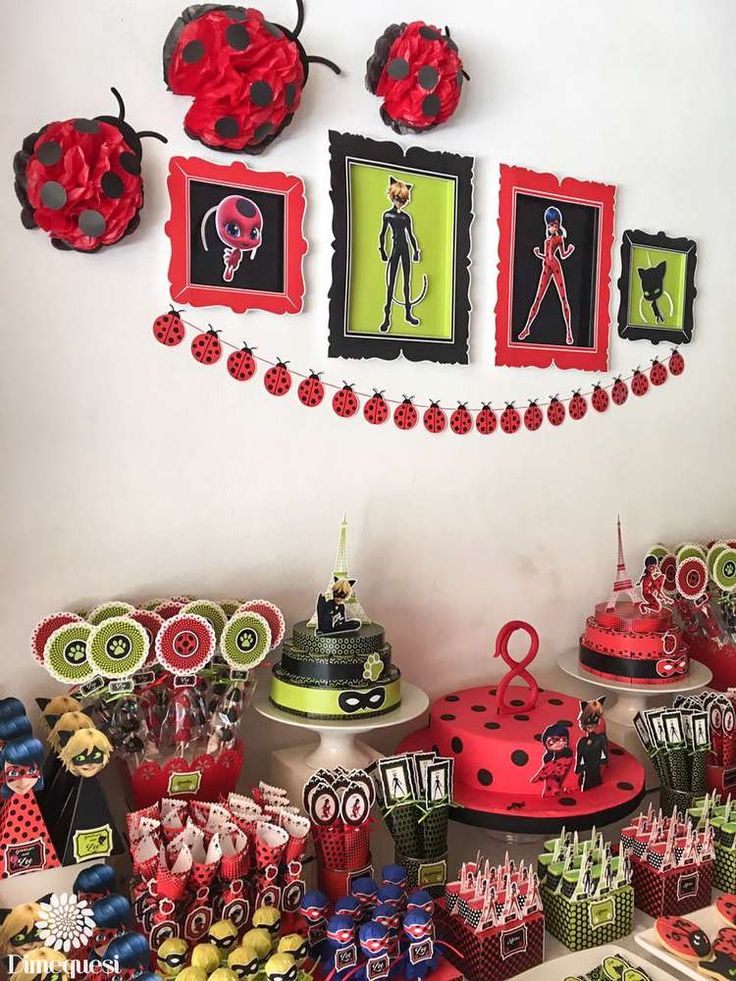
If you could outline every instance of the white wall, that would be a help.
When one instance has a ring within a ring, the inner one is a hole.
[[[294,171],[308,184],[307,309],[301,317],[237,316],[222,308],[194,316],[304,368],[324,369],[329,378],[444,400],[493,398],[496,404],[587,386],[595,379],[569,372],[493,368],[498,166],[501,161],[619,185],[614,280],[618,274],[618,236],[628,226],[691,236],[699,242],[697,325],[685,375],[644,399],[556,430],[460,439],[338,421],[327,404],[308,413],[291,396],[275,401],[258,381],[238,386],[221,366],[202,369],[183,348],[167,352],[152,339],[150,323],[168,305],[165,177],[169,155],[190,154],[230,162],[185,138],[181,123],[189,100],[168,95],[161,78],[160,46],[180,6],[175,0],[27,0],[4,5],[0,55],[4,87],[2,134],[6,179],[0,201],[3,223],[2,461],[3,473],[0,691],[26,696],[54,689],[27,653],[31,627],[44,613],[105,598],[189,592],[214,597],[264,595],[281,604],[290,622],[308,611],[330,568],[339,518],[346,508],[351,519],[353,563],[365,607],[386,625],[406,676],[434,693],[497,675],[488,655],[497,629],[510,617],[527,617],[541,632],[547,681],[555,677],[554,658],[575,642],[584,615],[608,590],[614,559],[614,515],[621,510],[632,567],[651,540],[734,533],[734,280],[733,109],[736,6],[729,0],[666,0],[486,2],[309,0],[303,39],[309,51],[336,59],[347,70],[341,80],[316,66],[296,121],[255,167]],[[472,77],[455,120],[422,140],[428,146],[477,155],[470,367],[327,361],[325,352],[332,238],[326,130],[331,127],[389,139],[375,101],[363,88],[363,68],[376,36],[396,17],[450,22]],[[9,159],[25,135],[51,119],[112,112],[111,83],[121,89],[134,125],[168,134],[168,148],[148,140],[145,150],[146,205],[140,230],[123,244],[93,257],[55,252],[41,234],[20,228]],[[612,333],[611,371],[649,364],[651,345],[621,341]],[[251,722],[250,743],[291,741],[289,734]],[[267,0],[268,16],[289,25],[295,17],[291,0]]]

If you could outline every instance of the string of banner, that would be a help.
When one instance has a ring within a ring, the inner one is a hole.
[[[568,418],[578,421],[586,415],[589,402],[597,413],[603,413],[613,404],[619,406],[626,402],[630,393],[638,397],[645,395],[651,386],[660,387],[671,376],[680,376],[686,367],[683,355],[675,348],[667,357],[653,360],[649,368],[636,368],[626,377],[618,377],[607,386],[597,382],[590,392],[573,391],[569,396],[554,396],[545,402],[530,400],[526,409],[518,410],[512,401],[502,410],[496,411],[489,402],[472,409],[463,401],[448,415],[438,402],[416,403],[412,397],[390,398],[377,388],[371,393],[356,391],[353,385],[345,382],[341,385],[323,379],[317,371],[302,372],[290,367],[288,361],[270,359],[254,353],[256,349],[244,343],[241,347],[222,338],[210,324],[205,328],[184,319],[181,310],[172,309],[156,317],[153,326],[154,338],[167,347],[174,347],[184,342],[187,326],[196,332],[189,348],[195,360],[203,365],[214,365],[221,360],[224,348],[232,349],[226,360],[227,372],[238,382],[250,381],[257,373],[259,364],[267,367],[263,375],[264,388],[273,396],[283,397],[292,389],[293,379],[298,377],[297,394],[299,403],[312,409],[323,403],[327,389],[334,390],[331,409],[341,418],[354,417],[362,409],[363,418],[371,425],[382,425],[393,415],[394,424],[401,430],[415,429],[420,419],[428,432],[438,434],[448,428],[457,435],[466,435],[474,430],[481,435],[490,435],[498,428],[510,435],[524,427],[531,432],[539,429],[545,420],[556,428]]]

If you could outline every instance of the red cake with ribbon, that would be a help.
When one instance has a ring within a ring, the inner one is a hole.
[[[603,716],[604,696],[584,701],[539,687],[527,669],[538,652],[539,640],[535,629],[522,621],[512,621],[499,632],[495,652],[512,668],[497,687],[483,686],[447,693],[432,704],[428,727],[405,738],[399,752],[431,750],[454,759],[454,803],[450,816],[465,823],[502,830],[544,833],[559,831],[560,826],[579,830],[614,822],[632,812],[644,796],[644,771],[640,762],[607,738]],[[532,641],[527,656],[517,663],[508,652],[509,639],[518,629],[526,632]]]
[[[599,677],[636,685],[665,685],[680,681],[689,672],[689,658],[680,627],[675,624],[670,608],[672,601],[666,590],[665,578],[656,555],[647,555],[639,584],[634,585],[626,568],[619,520],[618,527],[618,558],[613,588],[608,602],[597,605],[593,616],[587,619],[584,632],[580,639],[579,662],[582,670]]]

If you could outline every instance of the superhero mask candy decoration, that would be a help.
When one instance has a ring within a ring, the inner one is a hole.
[[[399,134],[423,133],[447,121],[455,111],[459,103],[463,82],[469,77],[464,71],[458,48],[446,27],[444,34],[437,28],[420,21],[389,26],[376,42],[374,52],[367,63],[366,86],[370,92],[384,100],[380,110],[383,121]]]
[[[194,100],[185,117],[184,128],[188,136],[213,149],[258,154],[265,150],[291,121],[299,105],[311,63],[324,64],[340,75],[340,69],[329,60],[307,55],[298,38],[304,23],[304,6],[302,0],[297,0],[298,13],[296,26],[291,30],[269,22],[257,9],[226,5],[198,4],[187,7],[171,28],[163,49],[164,81],[174,94],[191,96]]]
[[[137,132],[125,120],[125,108],[120,93],[111,88],[119,107],[119,116],[98,116],[91,119],[80,117],[49,123],[27,137],[14,157],[15,191],[22,206],[21,221],[26,229],[40,228],[50,236],[52,245],[59,249],[92,253],[117,242],[137,228],[143,203],[143,182],[141,174],[142,151],[141,138],[148,136],[167,142],[163,135],[148,131]]]

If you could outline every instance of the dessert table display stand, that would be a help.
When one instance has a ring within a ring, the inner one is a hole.
[[[365,768],[382,754],[358,738],[375,730],[396,726],[413,720],[425,712],[429,704],[428,696],[420,688],[402,681],[402,700],[398,709],[381,716],[352,720],[322,721],[290,714],[276,707],[269,699],[269,692],[267,686],[257,689],[254,699],[254,708],[265,718],[311,733],[317,737],[314,741],[272,751],[270,755],[270,781],[275,785],[286,789],[291,800],[300,801],[303,785],[314,772],[323,767],[330,769],[340,765],[346,768]]]

